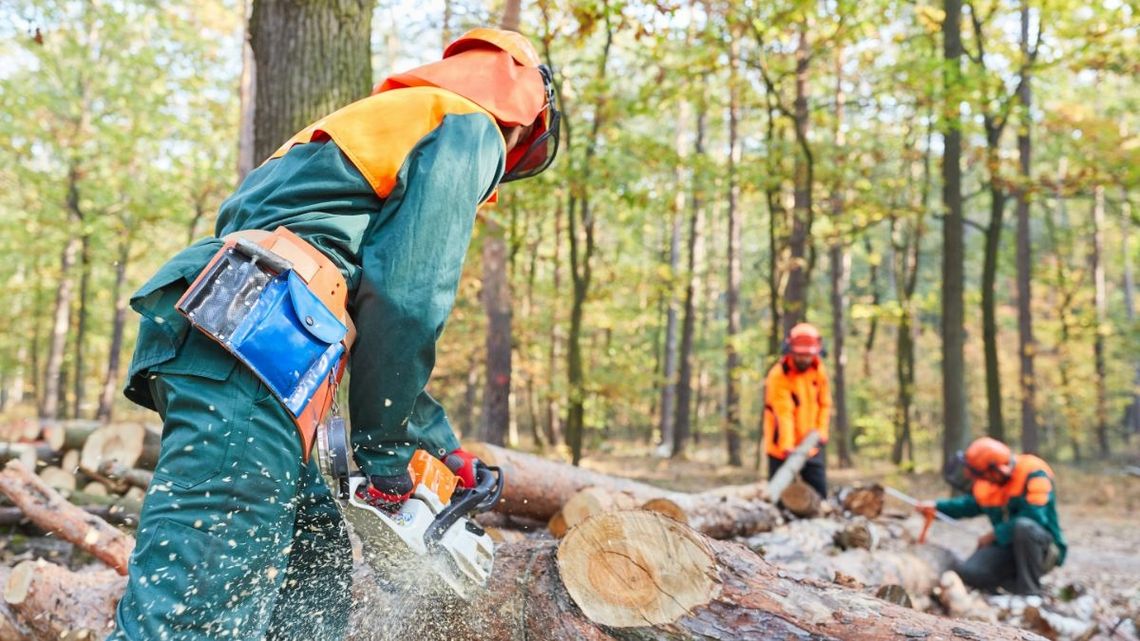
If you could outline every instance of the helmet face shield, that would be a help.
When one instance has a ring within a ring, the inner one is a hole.
[[[500,182],[504,183],[535,176],[545,170],[553,161],[558,152],[561,114],[557,107],[552,72],[545,64],[538,67],[542,76],[546,95],[546,105],[532,135],[523,152],[518,156]]]

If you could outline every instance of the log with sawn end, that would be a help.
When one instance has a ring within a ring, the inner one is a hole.
[[[575,494],[589,487],[598,487],[610,492],[626,494],[642,504],[654,499],[667,499],[683,512],[692,527],[713,538],[728,538],[748,535],[769,530],[780,523],[781,517],[773,505],[763,499],[765,482],[723,487],[699,493],[689,493],[670,491],[635,481],[592,471],[536,456],[483,443],[472,443],[466,447],[487,464],[503,467],[506,480],[501,500],[494,510],[508,514],[547,521],[553,518]]]

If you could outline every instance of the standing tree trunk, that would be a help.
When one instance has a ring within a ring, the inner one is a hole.
[[[811,52],[808,40],[808,26],[805,21],[800,27],[800,33],[795,55],[795,95],[793,110],[796,142],[801,151],[795,155],[794,178],[794,200],[791,232],[788,241],[790,251],[787,284],[783,301],[783,335],[787,335],[792,327],[805,319],[809,276],[809,248],[813,214],[812,191],[814,179],[814,160],[808,137],[810,118],[808,99],[808,74],[811,58]]]
[[[1076,411],[1070,369],[1070,348],[1073,332],[1073,305],[1078,284],[1070,276],[1069,271],[1057,231],[1057,224],[1053,216],[1061,214],[1064,207],[1064,201],[1058,191],[1054,198],[1056,206],[1050,210],[1045,218],[1046,227],[1052,249],[1056,273],[1057,287],[1060,299],[1057,311],[1061,329],[1057,347],[1057,364],[1060,381],[1061,404],[1065,427],[1075,461],[1081,460],[1081,442],[1080,421]]]
[[[592,163],[596,154],[601,125],[605,117],[604,111],[606,103],[604,91],[600,89],[595,99],[592,127],[586,145],[580,170],[580,221],[577,217],[573,201],[568,209],[572,295],[570,331],[568,342],[568,380],[570,391],[566,435],[575,466],[580,461],[584,431],[584,409],[586,392],[582,359],[581,330],[585,301],[592,278],[592,260],[595,250],[595,220],[592,213],[589,189]],[[605,40],[601,56],[598,62],[596,79],[599,86],[604,86],[613,36],[609,4],[604,2],[602,9],[605,26]],[[567,146],[569,147],[569,132],[567,132]],[[579,233],[579,221],[581,225],[581,239]]]
[[[372,81],[370,37],[374,0],[335,0],[327,2],[309,2],[302,0],[254,0],[248,28],[256,69],[255,95],[256,99],[253,152],[254,162],[267,158],[295,133],[317,119],[367,95]]]
[[[847,354],[845,348],[845,311],[848,305],[847,294],[850,271],[850,255],[840,237],[833,240],[829,251],[832,319],[832,342],[834,354],[833,389],[834,397],[836,437],[839,463],[839,467],[851,467],[849,448],[850,433],[846,391],[846,376]],[[843,127],[845,100],[843,88],[843,51],[841,47],[836,54],[836,80],[835,91],[836,111],[835,144],[838,150],[839,174],[831,195],[831,212],[833,225],[838,227],[844,214],[845,200],[843,189],[842,166],[846,162],[845,141]]]
[[[1034,368],[1036,345],[1033,335],[1032,312],[1032,250],[1030,232],[1030,200],[1029,195],[1031,176],[1031,106],[1030,65],[1023,63],[1019,95],[1022,111],[1022,120],[1018,134],[1019,161],[1022,183],[1017,192],[1017,284],[1021,405],[1021,450],[1028,453],[1038,453],[1040,447],[1036,414],[1036,378]],[[1023,59],[1028,60],[1031,54],[1029,40],[1030,17],[1028,0],[1023,0],[1021,6],[1021,48]]]
[[[74,347],[74,357],[73,406],[70,414],[72,418],[79,418],[85,395],[85,369],[84,354],[86,341],[87,317],[87,308],[90,288],[91,270],[91,236],[85,225],[81,231],[80,268],[80,283],[78,295],[78,304],[76,330],[76,339]]]
[[[251,15],[253,0],[243,0],[243,9],[244,19],[242,38],[242,67],[239,83],[239,118],[237,164],[237,180],[239,184],[254,167],[257,161],[254,156],[254,122],[256,102],[256,63],[250,37],[249,22]]]
[[[504,444],[505,434],[510,417],[509,399],[511,383],[511,320],[512,316],[510,288],[506,268],[506,245],[503,227],[489,215],[485,217],[484,231],[482,299],[488,320],[485,339],[486,357],[486,371],[482,414],[479,433],[479,439],[500,445]]]
[[[969,437],[967,402],[965,391],[964,348],[965,335],[964,318],[964,245],[963,206],[961,190],[961,122],[960,107],[962,78],[961,61],[962,52],[961,27],[962,0],[943,0],[945,16],[942,24],[945,92],[942,126],[944,149],[942,168],[943,188],[942,200],[945,213],[943,222],[942,299],[942,362],[944,415],[943,454],[946,459],[964,448]]]
[[[128,297],[124,295],[127,263],[128,263],[131,243],[131,235],[127,229],[121,232],[118,258],[115,268],[115,279],[112,291],[112,299],[114,303],[114,312],[112,320],[112,335],[109,350],[108,363],[96,415],[98,421],[111,422],[115,395],[119,382],[123,337],[127,314]]]
[[[60,398],[62,391],[61,376],[64,353],[66,347],[74,285],[72,274],[81,245],[80,236],[72,236],[67,241],[61,254],[59,280],[56,294],[52,325],[44,376],[44,391],[39,415],[44,418],[58,418],[60,410]],[[72,224],[82,224],[82,212],[80,208],[79,181],[79,169],[73,165],[69,168],[68,179],[67,202],[69,217]]]
[[[1136,312],[1134,294],[1135,287],[1130,240],[1131,225],[1131,209],[1126,190],[1122,189],[1121,241],[1123,252],[1123,291],[1126,310],[1126,317],[1131,328],[1135,331],[1136,325]],[[1140,355],[1134,354],[1134,379],[1131,404],[1126,412],[1127,421],[1124,427],[1125,438],[1129,438],[1133,435],[1140,435]]]
[[[675,285],[680,268],[682,221],[685,202],[685,192],[679,187],[684,180],[685,166],[684,140],[686,131],[684,124],[687,119],[689,110],[687,101],[682,101],[679,107],[675,143],[677,162],[674,172],[676,189],[669,229],[669,271],[670,275],[666,315],[662,380],[660,422],[660,444],[664,454],[672,450],[676,411],[677,329],[678,314]]]
[[[871,291],[871,301],[872,313],[869,320],[868,331],[863,347],[862,369],[864,378],[870,380],[872,373],[872,355],[877,334],[882,296],[879,284],[879,274],[882,262],[882,258],[876,254],[869,233],[864,238],[864,246],[870,261],[869,270],[868,286]]]
[[[512,296],[507,265],[506,231],[492,213],[485,217],[483,245],[483,283],[482,299],[488,320],[485,339],[486,353],[486,370],[482,418],[479,435],[482,440],[502,445],[511,419],[510,400],[512,369]],[[508,0],[499,28],[518,31],[519,26],[520,0]]]
[[[779,185],[775,180],[767,180],[765,190],[768,213],[768,240],[769,260],[767,278],[770,320],[768,342],[768,356],[774,360],[779,353],[782,340],[781,325],[780,258],[780,234],[778,222],[781,215],[786,217],[786,213],[778,204]],[[771,148],[776,142],[776,111],[772,94],[773,88],[769,86],[765,94],[767,106],[767,120],[765,144]],[[766,154],[767,170],[770,176],[779,175],[775,154]]]
[[[696,116],[696,130],[690,202],[690,218],[684,308],[679,355],[679,370],[677,387],[674,435],[671,454],[674,458],[683,456],[691,430],[693,386],[693,347],[697,312],[696,299],[699,280],[697,269],[703,258],[703,240],[701,233],[703,226],[703,208],[700,189],[700,161],[704,153],[704,141],[706,105],[701,101]]]
[[[741,217],[738,207],[739,190],[736,173],[739,156],[738,126],[740,105],[737,66],[739,54],[739,39],[737,33],[733,33],[730,46],[729,63],[730,67],[729,86],[727,181],[727,278],[725,293],[727,324],[725,343],[726,354],[725,367],[725,437],[729,465],[742,466],[740,435],[740,358],[737,347],[741,319],[739,305],[741,281]]]
[[[1104,187],[1098,184],[1094,189],[1094,198],[1092,215],[1093,229],[1093,240],[1091,263],[1094,285],[1095,329],[1094,348],[1096,404],[1096,432],[1100,458],[1107,458],[1109,453],[1106,379],[1106,352],[1105,337],[1107,330],[1107,298],[1104,262],[1104,250],[1103,239],[1105,223],[1105,204]]]
[[[996,296],[996,279],[1005,204],[1007,196],[999,184],[997,161],[997,146],[1000,142],[1000,130],[997,130],[997,137],[991,140],[990,177],[991,211],[989,224],[986,228],[983,269],[981,282],[982,326],[987,404],[988,435],[999,440],[1005,440],[1005,435],[1002,405],[999,356],[997,347]]]

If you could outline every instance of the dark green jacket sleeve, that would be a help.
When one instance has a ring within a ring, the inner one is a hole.
[[[975,499],[972,495],[963,495],[956,497],[937,501],[935,506],[938,511],[952,518],[956,519],[974,517],[982,514],[982,510]]]
[[[350,358],[349,401],[353,448],[358,462],[369,475],[393,475],[402,472],[416,449],[423,449],[439,456],[459,446],[443,408],[424,391],[436,360],[436,342],[453,305],[478,205],[489,196],[503,174],[504,146],[496,124],[484,114],[450,115],[414,148],[402,166],[396,187],[366,233],[361,252],[361,280],[351,311],[359,333]]]

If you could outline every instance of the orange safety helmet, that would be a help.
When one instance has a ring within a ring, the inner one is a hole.
[[[966,450],[962,458],[967,472],[976,479],[982,479],[1002,483],[1006,482],[1012,474],[1015,462],[1014,457],[1009,447],[1005,443],[989,437],[983,437],[974,441]]]
[[[552,73],[542,62],[529,40],[517,32],[490,28],[478,28],[465,33],[446,47],[441,60],[389,77],[375,87],[372,94],[405,87],[430,86],[442,88],[467,98],[492,114],[501,126],[534,126],[529,136],[508,153],[505,174],[500,183],[533,176],[543,171],[553,162],[558,146],[561,114],[557,108]]]
[[[799,323],[790,330],[784,344],[784,354],[818,356],[824,352],[822,336],[816,327],[808,323]]]

